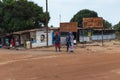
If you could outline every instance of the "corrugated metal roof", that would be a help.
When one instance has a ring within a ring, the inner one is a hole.
[[[46,28],[40,28],[38,29],[39,28],[35,29],[25,30],[21,31],[13,32],[13,34],[20,34],[30,32],[39,31],[46,30]]]

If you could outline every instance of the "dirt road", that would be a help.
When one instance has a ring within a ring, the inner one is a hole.
[[[35,49],[29,50],[21,50],[15,51],[17,50],[12,50],[0,49],[0,80],[120,80],[120,45],[116,45],[112,46],[107,46],[103,47],[99,46],[89,46],[85,48],[76,47],[74,53],[67,53],[63,47],[62,52],[58,52],[56,53],[52,47],[50,48]]]

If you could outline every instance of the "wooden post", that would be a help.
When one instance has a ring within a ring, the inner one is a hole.
[[[46,45],[48,48],[48,0],[46,0],[46,35],[47,41]]]
[[[3,47],[5,44],[4,37],[2,35],[1,39],[1,43]]]
[[[76,46],[78,42],[78,40],[77,42],[78,38],[77,33],[76,31]]]
[[[83,49],[85,46],[84,35],[84,28],[82,29],[83,35]]]
[[[104,31],[103,33],[104,29],[102,29],[102,46],[104,46],[103,41]]]
[[[83,49],[85,46],[85,44],[84,41],[85,43],[84,38],[84,29],[85,25],[83,21],[82,23],[83,27],[82,29],[83,35]]]

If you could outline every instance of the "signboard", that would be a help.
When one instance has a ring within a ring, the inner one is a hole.
[[[76,22],[72,22],[68,23],[60,23],[60,32],[77,32],[78,23]]]
[[[83,18],[83,28],[103,28],[103,19],[99,17],[95,18]]]
[[[88,32],[88,37],[91,37],[91,32]]]

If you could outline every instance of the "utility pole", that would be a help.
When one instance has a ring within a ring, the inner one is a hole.
[[[61,22],[61,13],[59,16],[60,24]]]
[[[46,45],[48,48],[48,0],[46,0],[46,35],[47,41]]]

